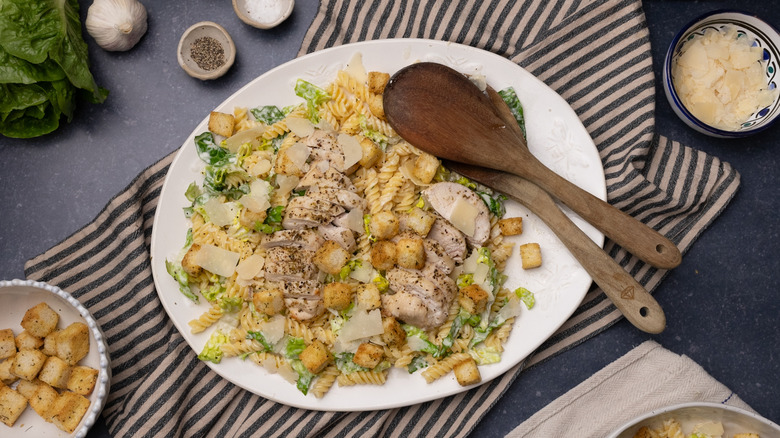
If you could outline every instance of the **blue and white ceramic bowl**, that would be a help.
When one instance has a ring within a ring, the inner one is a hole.
[[[667,52],[663,68],[662,79],[666,95],[673,110],[687,125],[700,132],[714,137],[727,138],[744,137],[765,130],[776,121],[780,112],[780,99],[776,96],[771,105],[760,108],[754,113],[735,130],[727,131],[708,125],[691,114],[683,104],[674,87],[672,70],[685,44],[697,35],[703,35],[706,29],[721,29],[725,27],[735,28],[739,34],[747,37],[754,41],[753,45],[763,48],[764,72],[768,89],[778,89],[778,69],[780,61],[780,36],[775,28],[753,15],[745,12],[721,10],[709,13],[697,18],[684,27],[673,39]]]

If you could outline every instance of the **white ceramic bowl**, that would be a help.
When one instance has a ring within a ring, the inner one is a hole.
[[[89,398],[90,406],[74,433],[70,435],[42,419],[29,405],[10,430],[4,425],[0,425],[0,436],[39,437],[84,437],[94,424],[104,407],[110,386],[111,370],[108,349],[103,333],[95,320],[84,306],[68,293],[59,288],[45,283],[28,280],[13,280],[9,281],[0,281],[0,329],[10,328],[18,335],[22,330],[21,321],[26,311],[41,302],[45,302],[60,315],[60,321],[57,327],[61,329],[74,322],[84,322],[90,329],[90,347],[88,355],[78,363],[99,370],[97,383]]]
[[[251,26],[262,29],[269,29],[278,25],[287,19],[291,14],[294,7],[294,0],[232,0],[232,4],[235,12],[241,21]]]
[[[763,58],[766,63],[765,76],[769,89],[776,89],[778,85],[777,72],[780,60],[780,36],[774,28],[754,15],[742,12],[721,10],[708,13],[690,22],[674,37],[666,54],[662,75],[664,89],[668,100],[675,113],[690,127],[702,133],[718,138],[733,138],[744,137],[765,130],[776,121],[780,112],[780,101],[777,96],[771,105],[761,108],[744,121],[738,129],[731,131],[722,130],[709,125],[696,118],[685,108],[675,90],[672,75],[672,68],[685,44],[696,35],[702,35],[706,29],[720,29],[726,26],[732,27],[752,40],[755,44],[763,49]]]
[[[738,433],[757,433],[761,437],[780,437],[780,426],[761,416],[735,407],[716,403],[693,402],[670,406],[649,412],[631,420],[612,433],[606,438],[633,438],[638,429],[645,425],[653,429],[660,428],[664,420],[675,419],[680,423],[683,433],[688,436],[696,424],[708,421],[721,422],[724,428],[724,437],[730,437]]]
[[[180,65],[190,76],[203,80],[209,80],[218,78],[225,74],[234,63],[236,52],[235,44],[229,34],[223,27],[216,23],[208,21],[203,21],[193,25],[183,33],[178,46],[177,53],[177,58]],[[224,51],[224,63],[219,67],[209,70],[202,68],[198,64],[193,58],[191,49],[193,43],[201,37],[210,37],[216,40],[222,47]]]

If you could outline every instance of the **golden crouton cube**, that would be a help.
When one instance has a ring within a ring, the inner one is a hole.
[[[474,306],[474,313],[481,314],[485,309],[491,295],[479,285],[475,284],[471,284],[461,289],[460,292],[464,298],[471,301]]]
[[[70,365],[74,365],[87,355],[90,346],[89,331],[86,324],[79,322],[75,322],[59,332],[56,344],[57,357],[63,360]]]
[[[67,391],[61,394],[57,399],[51,411],[51,422],[61,429],[69,433],[73,433],[84,415],[87,411],[89,407],[90,401],[82,395]]]
[[[55,330],[48,335],[44,338],[44,342],[42,350],[47,356],[56,356],[56,339],[59,334],[60,330]]]
[[[399,239],[396,244],[397,250],[397,264],[401,267],[411,269],[421,269],[424,267],[426,259],[426,255],[422,238],[415,236],[411,237],[404,237]]]
[[[654,434],[651,431],[648,426],[643,426],[635,433],[633,438],[652,438]]]
[[[8,358],[13,356],[17,351],[14,335],[12,329],[4,329],[0,331],[0,360]]]
[[[384,356],[384,350],[381,346],[371,343],[361,343],[353,357],[353,363],[364,368],[373,369],[381,362]]]
[[[382,211],[373,215],[372,216],[369,225],[369,231],[373,237],[379,240],[389,239],[398,234],[399,228],[399,220],[393,212],[389,211]]]
[[[316,340],[311,344],[309,345],[300,353],[299,358],[305,367],[312,373],[317,374],[323,370],[331,361],[332,357],[326,346],[320,340]]]
[[[196,255],[201,248],[199,244],[193,243],[187,251],[182,259],[181,264],[182,268],[188,275],[192,277],[196,277],[200,275],[203,271],[202,267],[198,265],[195,261],[196,259]]]
[[[14,375],[12,371],[13,366],[15,359],[15,355],[11,357],[4,360],[0,363],[0,382],[6,385],[9,385],[18,380],[18,376]]]
[[[5,386],[0,388],[0,421],[10,427],[12,427],[21,414],[26,408],[27,404],[27,400],[25,397],[9,387]]]
[[[371,283],[369,284],[360,284],[357,288],[356,293],[358,306],[363,309],[370,310],[381,308],[381,295],[379,289],[376,284]]]
[[[542,263],[542,257],[539,243],[527,243],[519,247],[523,269],[530,269],[539,267]]]
[[[26,349],[38,349],[42,347],[44,342],[42,338],[31,335],[28,331],[22,331],[15,339],[16,346],[17,350]]]
[[[81,395],[87,396],[93,391],[98,377],[99,371],[90,367],[84,366],[77,366],[73,368],[67,383],[67,389]]]
[[[19,380],[19,381],[15,389],[26,398],[29,400],[40,385],[46,384],[38,379],[30,381],[26,380]]]
[[[231,137],[233,134],[235,123],[235,117],[231,114],[229,114],[213,111],[209,115],[208,129],[210,132],[226,137]]]
[[[376,94],[382,94],[390,78],[389,73],[372,71],[368,73],[368,87],[370,92]]]
[[[436,219],[434,215],[418,207],[414,207],[406,213],[401,214],[400,218],[399,218],[401,230],[410,230],[421,236],[427,236]]]
[[[14,362],[11,369],[11,373],[23,379],[30,380],[34,379],[42,368],[47,358],[45,354],[39,350],[31,349],[25,349],[18,352],[14,358]]]
[[[27,310],[22,320],[21,324],[24,329],[32,335],[41,338],[43,338],[55,329],[59,320],[59,315],[45,303],[43,302]]]
[[[352,288],[349,284],[338,282],[331,282],[324,286],[322,293],[323,303],[326,308],[333,309],[339,311],[347,309],[352,301],[353,292]]]
[[[330,240],[326,240],[320,248],[315,253],[313,259],[314,264],[321,270],[332,275],[338,274],[348,261],[349,261],[350,255],[340,244],[335,241]]]
[[[53,414],[52,410],[56,403],[59,396],[57,390],[44,383],[40,383],[36,388],[35,392],[28,399],[29,404],[41,417],[47,421],[51,421],[52,414]]]
[[[255,290],[252,295],[252,301],[256,309],[262,313],[270,316],[278,314],[285,308],[283,292],[279,289],[274,288],[270,289],[265,289]]]
[[[501,232],[504,236],[509,236],[522,234],[523,230],[522,225],[523,221],[522,217],[513,217],[499,220],[498,225]]]
[[[385,240],[381,240],[374,243],[371,248],[370,254],[372,266],[379,270],[386,270],[391,269],[395,265],[397,258],[397,248],[395,243]]]
[[[382,150],[375,142],[368,138],[363,137],[360,142],[362,150],[362,156],[358,163],[363,167],[368,168],[373,166],[381,158],[382,154]]]
[[[382,319],[384,331],[381,337],[382,341],[389,345],[399,345],[406,341],[406,333],[400,323],[392,316],[389,316]]]
[[[453,369],[456,379],[461,386],[469,386],[481,382],[481,376],[474,358],[469,358],[453,366]]]
[[[385,120],[385,114],[383,106],[383,95],[372,95],[368,101],[369,111],[375,116],[380,119]]]
[[[440,164],[439,160],[433,155],[427,153],[423,153],[415,159],[413,170],[412,172],[414,176],[426,184],[431,182],[436,174]]]
[[[63,360],[56,356],[49,356],[46,360],[38,375],[38,379],[54,387],[63,389],[67,387],[68,380],[71,373],[71,367]]]

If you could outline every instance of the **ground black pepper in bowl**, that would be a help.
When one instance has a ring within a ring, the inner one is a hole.
[[[212,71],[224,65],[225,61],[225,54],[224,47],[215,39],[208,36],[195,39],[190,48],[190,57],[200,68],[206,71]]]

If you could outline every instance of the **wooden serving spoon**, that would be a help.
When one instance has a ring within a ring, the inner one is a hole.
[[[656,334],[665,330],[666,320],[663,309],[644,287],[640,284],[613,259],[595,243],[563,213],[548,193],[526,179],[508,173],[455,162],[447,162],[447,167],[465,176],[498,190],[521,203],[548,225],[591,277],[629,321],[636,327],[645,332]],[[509,109],[501,98],[493,89],[488,87],[488,95],[511,130],[513,135],[524,136]]]
[[[562,202],[625,249],[653,266],[669,270],[679,265],[681,258],[680,250],[664,236],[627,214],[576,186],[549,169],[530,152],[523,138],[513,135],[490,98],[461,73],[442,64],[422,62],[410,65],[397,72],[390,80],[384,91],[384,111],[390,124],[400,136],[418,148],[444,159],[503,171],[523,177],[537,185]]]

